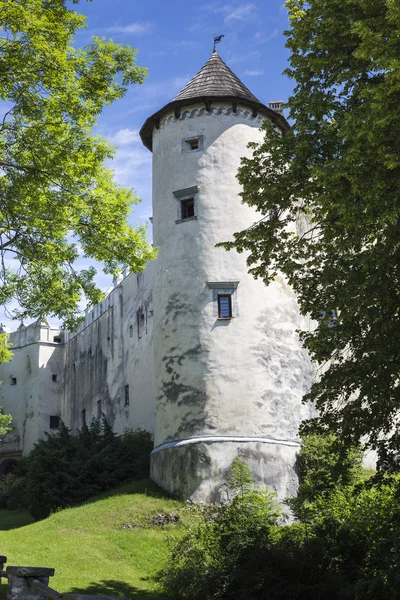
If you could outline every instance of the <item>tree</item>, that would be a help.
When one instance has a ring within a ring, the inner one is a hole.
[[[266,122],[264,143],[253,146],[254,158],[243,159],[238,178],[243,187],[243,200],[260,211],[260,221],[247,230],[236,234],[234,242],[224,246],[249,253],[250,272],[270,283],[279,271],[284,273],[297,294],[302,314],[309,314],[318,324],[314,331],[302,331],[301,337],[311,356],[321,367],[318,379],[304,399],[314,401],[319,412],[318,418],[303,426],[304,431],[317,427],[326,428],[352,445],[363,439],[365,446],[378,450],[380,468],[387,471],[398,468],[397,458],[400,448],[400,243],[400,122],[398,116],[400,97],[400,5],[394,0],[286,0],[291,26],[286,33],[291,65],[285,72],[295,81],[294,91],[288,103],[289,115],[295,124],[282,138]]]
[[[129,84],[143,82],[146,70],[135,65],[136,50],[95,36],[92,43],[81,50],[73,46],[73,35],[85,25],[85,17],[68,8],[65,0],[2,0],[0,4],[0,99],[3,103],[3,115],[0,121],[0,282],[0,303],[4,305],[16,299],[20,308],[13,313],[19,317],[35,317],[54,314],[72,327],[78,314],[77,304],[83,292],[91,303],[99,302],[101,294],[93,282],[95,268],[77,271],[74,264],[80,253],[103,262],[105,272],[115,274],[121,264],[136,272],[142,270],[147,260],[155,257],[155,251],[146,241],[146,227],[132,228],[126,223],[131,204],[139,201],[131,191],[120,187],[112,180],[112,171],[104,166],[104,161],[113,157],[114,149],[107,140],[90,134],[103,108],[124,95]]]

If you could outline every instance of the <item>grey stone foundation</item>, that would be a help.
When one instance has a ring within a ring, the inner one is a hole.
[[[279,500],[297,494],[298,479],[295,470],[296,455],[300,447],[299,443],[292,441],[262,440],[258,438],[247,441],[243,438],[221,440],[221,438],[199,438],[195,440],[187,440],[164,445],[154,450],[151,456],[151,477],[161,487],[171,495],[191,500],[195,502],[220,502],[228,499],[228,490],[226,479],[231,464],[235,458],[240,457],[250,466],[256,485],[277,493]]]

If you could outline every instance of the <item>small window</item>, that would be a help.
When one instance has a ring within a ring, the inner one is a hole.
[[[129,398],[129,385],[125,385],[124,405],[124,406],[128,406],[130,401]]]
[[[86,425],[86,409],[83,409],[81,415],[82,423],[82,427],[85,427]]]
[[[129,327],[129,336],[132,337],[133,335],[133,327],[132,323]]]
[[[101,419],[102,415],[102,400],[98,400],[100,401],[97,401],[97,419]]]
[[[185,152],[190,152],[194,151],[201,150],[204,148],[204,138],[203,134],[198,136],[189,138],[182,140],[182,151]]]
[[[52,380],[53,382],[57,382],[57,374],[52,374]]]
[[[181,203],[181,218],[183,219],[187,219],[195,216],[195,211],[194,198],[187,198],[189,199],[182,200]]]
[[[10,385],[17,385],[17,378],[15,377],[11,377],[10,380]]]
[[[55,429],[59,429],[60,422],[60,418],[59,416],[51,415],[50,418],[50,424],[49,422],[50,429],[54,430]]]
[[[62,341],[61,337],[59,336],[54,336],[53,338],[53,342],[58,343],[60,344]]]
[[[221,318],[232,318],[232,308],[231,295],[229,294],[219,294],[218,297],[218,317]]]
[[[139,340],[142,336],[145,330],[145,314],[142,308],[137,311],[137,320],[138,336]]]

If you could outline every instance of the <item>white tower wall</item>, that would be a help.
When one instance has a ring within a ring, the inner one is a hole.
[[[155,449],[152,456],[152,477],[166,490],[196,499],[217,499],[221,496],[223,479],[232,460],[239,454],[246,458],[258,479],[284,495],[295,492],[296,478],[292,467],[299,444],[297,434],[299,422],[309,413],[300,401],[312,381],[312,367],[295,331],[303,324],[295,296],[281,277],[268,287],[248,274],[245,255],[215,247],[217,243],[233,239],[231,234],[253,224],[259,217],[253,209],[241,203],[240,188],[236,176],[241,156],[249,156],[248,142],[262,140],[261,117],[253,117],[251,110],[240,104],[234,113],[231,103],[214,103],[209,112],[202,104],[185,107],[178,119],[173,113],[167,113],[153,134],[153,210],[154,242],[160,248],[154,298],[155,363],[157,398],[155,433]],[[233,319],[218,319],[217,293],[230,293],[232,298]],[[182,197],[195,196],[196,218],[179,220],[179,204]],[[199,138],[199,150],[189,150],[186,140]]]

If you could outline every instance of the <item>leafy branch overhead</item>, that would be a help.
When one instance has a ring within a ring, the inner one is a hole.
[[[348,442],[364,441],[366,446],[378,450],[380,469],[398,469],[396,457],[400,449],[399,411],[400,407],[400,128],[398,109],[400,101],[400,7],[391,0],[287,0],[290,22],[286,43],[290,53],[290,66],[286,72],[296,84],[288,105],[294,127],[281,138],[266,122],[264,143],[254,147],[254,158],[243,160],[239,175],[243,190],[243,200],[260,211],[260,220],[249,229],[236,234],[234,243],[225,245],[250,252],[248,262],[254,275],[270,283],[278,271],[284,273],[298,296],[302,314],[311,316],[319,324],[314,331],[302,331],[302,338],[312,357],[321,367],[318,380],[304,399],[316,402],[320,417],[313,423],[305,424],[305,430],[316,424],[335,432]]]
[[[46,314],[54,314],[72,324],[77,315],[77,303],[83,291],[93,304],[102,297],[93,283],[94,269],[78,271],[73,266],[80,253],[104,262],[106,272],[115,273],[121,264],[127,265],[134,271],[142,270],[147,260],[155,257],[155,252],[147,242],[145,228],[132,229],[127,222],[131,204],[139,201],[130,190],[119,187],[113,180],[113,172],[104,166],[104,161],[113,157],[114,149],[107,140],[90,134],[103,108],[122,97],[130,84],[143,82],[147,70],[135,65],[137,51],[103,38],[93,38],[91,45],[79,50],[73,44],[73,37],[85,24],[85,17],[68,8],[65,0],[5,0],[0,2],[0,98],[3,110],[0,120],[0,280],[0,303],[5,304],[16,298],[20,306],[19,315],[35,317]]]

